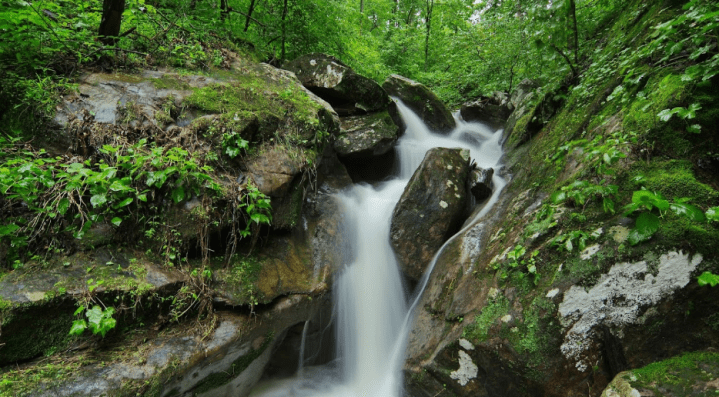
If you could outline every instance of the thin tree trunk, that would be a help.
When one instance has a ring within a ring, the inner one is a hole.
[[[570,7],[569,11],[573,20],[574,45],[574,61],[575,65],[578,65],[578,52],[579,48],[578,39],[578,30],[576,14],[576,7],[575,0],[569,0],[569,7]]]
[[[407,26],[411,25],[412,21],[413,11],[413,6],[410,6],[407,16],[406,23]]]
[[[282,25],[281,38],[281,61],[285,61],[286,49],[285,51],[286,43],[286,19],[288,8],[288,0],[284,0],[284,4],[282,16],[281,21]]]
[[[125,8],[125,0],[103,0],[103,11],[98,33],[101,42],[105,45],[115,45],[117,42],[121,27],[122,15]]]
[[[224,21],[227,17],[229,13],[228,4],[228,0],[220,0],[220,17],[221,21]]]
[[[364,0],[360,0],[360,13],[364,14]]]
[[[425,20],[426,29],[425,46],[424,51],[425,55],[424,64],[424,70],[426,73],[428,66],[428,59],[429,41],[431,29],[431,23],[434,0],[426,0],[427,9],[426,22]]]
[[[251,18],[255,5],[255,0],[251,0],[246,17],[245,27],[244,28],[244,32],[247,32],[250,24]]]

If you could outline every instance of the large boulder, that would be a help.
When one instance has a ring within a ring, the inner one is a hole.
[[[476,121],[485,123],[494,129],[498,129],[503,127],[511,113],[514,107],[505,93],[501,92],[496,92],[490,97],[482,97],[474,101],[468,102],[462,105],[460,113],[462,117],[465,121]]]
[[[346,117],[341,118],[340,133],[334,143],[334,148],[338,155],[342,157],[369,157],[381,155],[386,153],[392,149],[399,136],[399,128],[393,121],[387,111],[368,115]]]
[[[340,115],[350,115],[385,110],[389,102],[389,98],[380,85],[368,78],[355,73],[352,69],[334,57],[319,52],[302,56],[288,63],[285,68],[295,73],[303,85],[330,103]]]
[[[444,133],[450,132],[457,125],[452,114],[443,102],[430,90],[422,84],[399,75],[392,75],[385,80],[381,87],[390,95],[399,98],[405,105],[419,116],[427,125],[429,129],[435,132]]]
[[[503,141],[505,150],[512,149],[528,141],[535,133],[541,129],[542,123],[537,117],[541,108],[541,99],[538,92],[534,91],[530,92],[524,91],[532,86],[528,84],[524,86],[520,85],[512,96],[514,108],[505,125],[503,133]]]
[[[410,180],[394,210],[391,223],[390,238],[401,268],[410,279],[419,280],[424,272],[426,267],[442,244],[458,230],[465,218],[468,198],[466,186],[469,170],[469,152],[461,149],[436,148],[427,152],[426,156]]]

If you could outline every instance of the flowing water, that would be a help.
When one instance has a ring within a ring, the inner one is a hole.
[[[414,294],[408,301],[389,238],[390,223],[393,210],[410,178],[421,162],[428,150],[435,147],[466,148],[479,167],[498,169],[501,155],[501,131],[493,133],[484,125],[477,123],[466,123],[460,120],[456,129],[448,135],[433,134],[417,116],[397,100],[401,116],[407,125],[407,130],[398,142],[396,148],[399,165],[393,179],[373,185],[358,184],[337,197],[344,205],[347,221],[346,238],[352,242],[351,263],[347,263],[338,274],[334,288],[337,347],[337,358],[329,364],[316,367],[301,368],[294,378],[260,383],[250,396],[273,397],[297,396],[302,397],[398,397],[402,395],[402,369],[406,341],[412,321],[412,312],[426,284],[436,259],[432,261]],[[495,173],[493,180],[493,195],[473,220],[467,223],[468,227],[490,210],[505,182]]]

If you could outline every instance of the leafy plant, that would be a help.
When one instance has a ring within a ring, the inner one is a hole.
[[[631,245],[635,245],[643,241],[650,239],[660,228],[660,218],[664,216],[669,211],[679,216],[687,218],[694,221],[705,221],[706,218],[703,212],[697,207],[688,203],[689,199],[684,197],[673,202],[666,200],[661,194],[644,190],[633,191],[632,202],[625,207],[625,215],[631,214],[637,211],[641,211],[636,220],[636,225],[630,232],[628,240]]]
[[[565,250],[569,252],[572,252],[575,246],[581,251],[586,247],[587,241],[594,237],[593,236],[585,232],[578,230],[570,231],[566,233],[562,233],[552,239],[550,244],[560,250]]]
[[[710,285],[711,287],[715,287],[719,282],[719,275],[717,275],[707,271],[705,271],[697,278],[698,284],[701,286]]]
[[[81,335],[88,327],[94,335],[100,334],[104,338],[107,332],[116,327],[116,321],[113,317],[115,310],[113,307],[103,309],[96,304],[93,308],[88,310],[85,306],[78,307],[74,314],[75,316],[83,314],[87,317],[87,321],[80,319],[74,321],[69,334],[72,335]]]

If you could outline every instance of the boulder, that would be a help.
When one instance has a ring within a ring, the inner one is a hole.
[[[386,153],[392,149],[399,135],[399,128],[395,124],[387,111],[368,115],[345,117],[341,119],[340,133],[334,143],[334,148],[338,155],[342,157],[369,157],[381,155]]]
[[[389,95],[399,98],[405,105],[419,116],[426,124],[431,131],[442,133],[447,133],[454,129],[456,125],[455,119],[452,114],[443,102],[431,91],[425,86],[419,83],[404,77],[397,75],[390,75],[381,86]]]
[[[426,267],[442,244],[458,230],[464,220],[468,196],[465,188],[469,170],[469,152],[462,149],[434,148],[429,151],[407,185],[393,212],[390,231],[391,243],[396,253],[400,267],[409,278],[416,280],[420,279]]]
[[[712,351],[699,351],[665,359],[641,368],[622,372],[615,376],[611,383],[603,391],[600,397],[634,397],[638,396],[653,397],[665,396],[672,397],[715,394],[719,388],[719,353]]]
[[[526,142],[537,132],[541,129],[542,125],[541,121],[537,116],[540,110],[541,101],[537,92],[532,92],[525,95],[518,96],[521,100],[517,104],[507,121],[503,133],[503,141],[505,150],[512,149]]]
[[[295,73],[304,86],[329,102],[338,113],[343,116],[367,113],[386,109],[389,102],[389,98],[380,85],[373,80],[355,73],[352,69],[334,57],[319,52],[302,56],[288,63],[285,68]]]
[[[469,181],[470,191],[476,200],[480,202],[490,197],[492,193],[492,178],[494,174],[494,169],[492,168],[485,169],[481,168],[475,168],[470,172]]]
[[[529,79],[523,79],[511,93],[509,101],[513,108],[517,108],[524,99],[531,93],[539,87],[535,82]]]
[[[463,104],[460,111],[462,118],[466,121],[476,121],[485,123],[494,129],[499,129],[503,127],[510,115],[514,107],[510,102],[506,94],[502,92],[495,92],[492,97],[482,97],[474,101]]]

